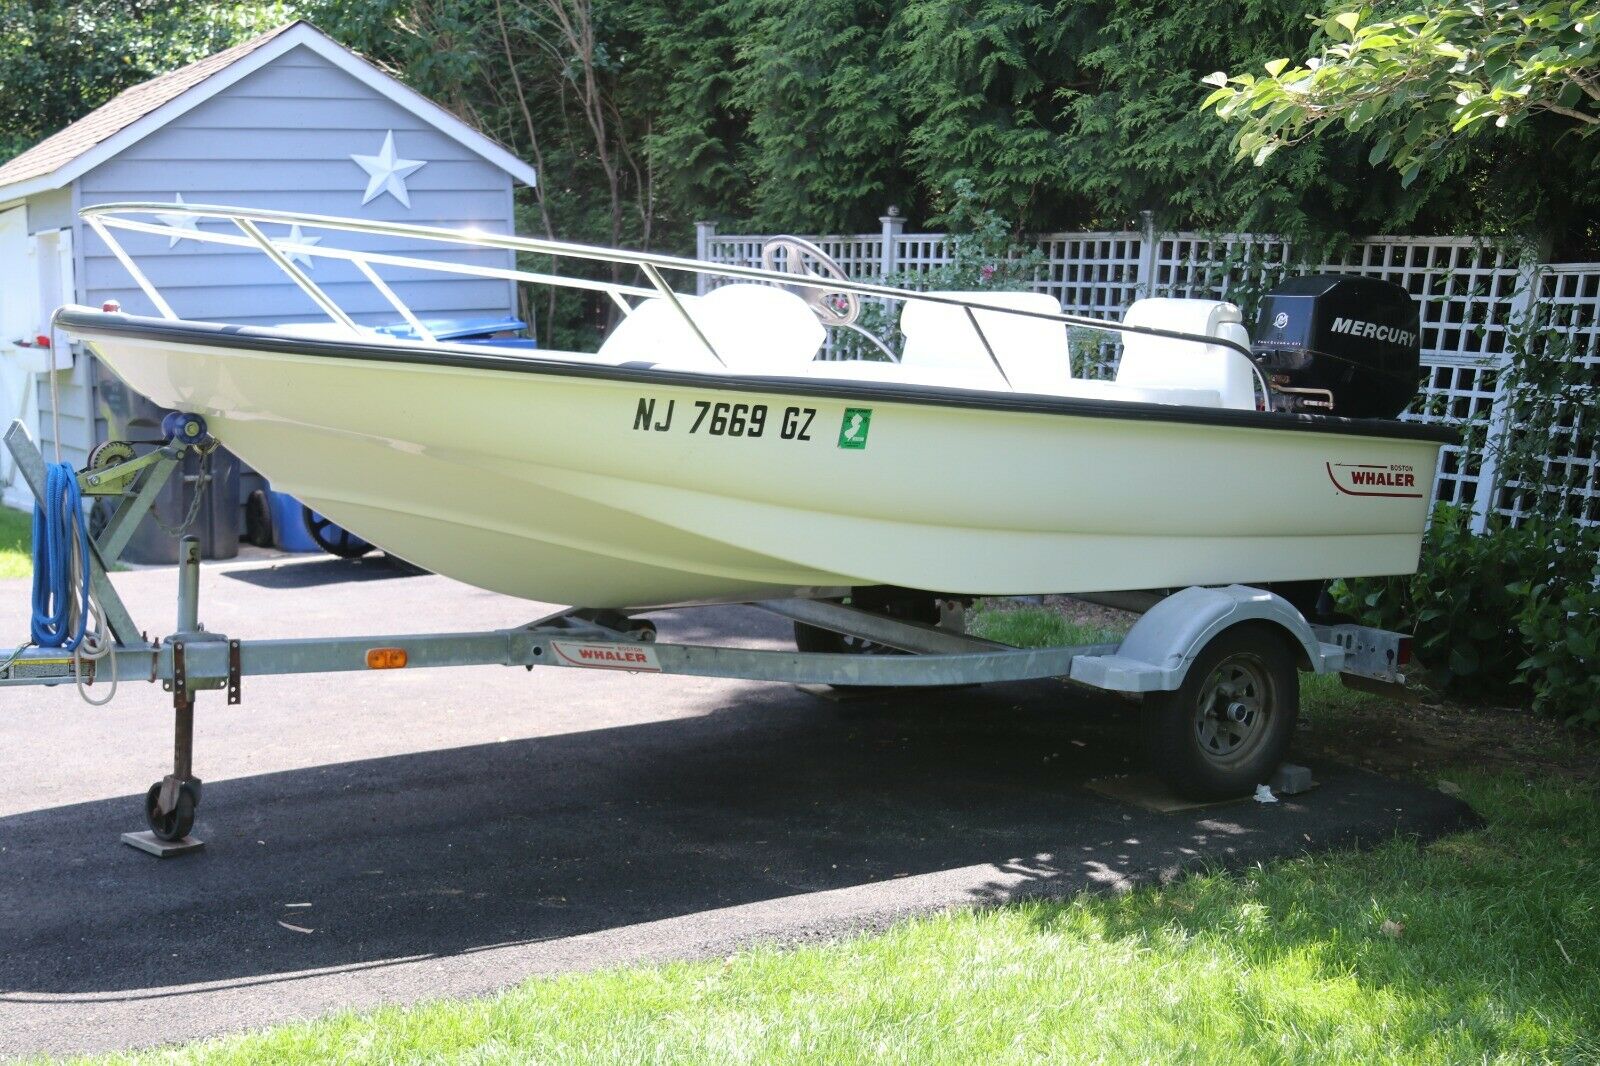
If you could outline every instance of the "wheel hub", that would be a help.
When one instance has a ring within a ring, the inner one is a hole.
[[[1199,691],[1194,717],[1194,726],[1201,751],[1211,760],[1230,764],[1246,759],[1266,736],[1273,700],[1270,678],[1263,664],[1256,657],[1242,654],[1229,657],[1217,665]]]

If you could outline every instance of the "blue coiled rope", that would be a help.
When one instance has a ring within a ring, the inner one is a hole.
[[[35,503],[32,530],[33,549],[32,638],[36,646],[74,651],[83,640],[88,625],[90,589],[89,538],[81,504],[81,496],[74,468],[68,463],[48,464],[44,503]],[[71,556],[75,537],[81,563],[81,588],[77,590],[77,609],[74,621]]]

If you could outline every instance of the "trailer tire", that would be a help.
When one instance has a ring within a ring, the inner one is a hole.
[[[1212,640],[1192,662],[1178,690],[1145,694],[1141,717],[1144,745],[1152,768],[1175,792],[1194,800],[1214,800],[1241,795],[1266,782],[1287,753],[1298,714],[1297,658],[1285,635],[1270,626],[1246,624],[1227,629]]]

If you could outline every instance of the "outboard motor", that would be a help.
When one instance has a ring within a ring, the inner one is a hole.
[[[1252,347],[1256,361],[1272,386],[1274,410],[1317,411],[1358,418],[1395,418],[1410,404],[1420,385],[1420,318],[1418,305],[1402,285],[1360,275],[1311,275],[1288,279],[1268,292],[1262,300]]]

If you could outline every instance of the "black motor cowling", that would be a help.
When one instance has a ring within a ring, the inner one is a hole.
[[[1316,410],[1356,418],[1394,418],[1410,404],[1420,385],[1420,317],[1417,303],[1402,286],[1378,279],[1354,275],[1311,275],[1288,279],[1268,292],[1262,300],[1252,348],[1257,362],[1273,386],[1275,408],[1282,410]]]

